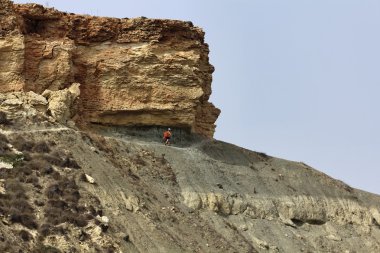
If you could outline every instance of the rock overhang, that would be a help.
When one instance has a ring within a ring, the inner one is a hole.
[[[3,16],[1,18],[0,55],[3,60],[3,70],[0,74],[0,92],[19,91],[33,91],[40,94],[45,90],[60,90],[68,87],[73,83],[80,83],[81,88],[79,117],[87,122],[117,125],[157,125],[190,128],[192,132],[212,138],[215,128],[215,122],[221,111],[208,101],[211,94],[212,75],[214,68],[209,62],[208,54],[210,50],[204,40],[204,32],[190,22],[174,20],[140,18],[128,19],[109,18],[70,14],[61,12],[35,4],[14,4],[6,0],[1,0]]]

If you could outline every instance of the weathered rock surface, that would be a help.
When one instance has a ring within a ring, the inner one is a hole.
[[[246,150],[226,143],[199,138],[182,129],[190,129],[196,133],[211,137],[219,111],[209,103],[212,67],[207,60],[208,48],[203,39],[203,32],[189,23],[169,20],[97,18],[63,13],[37,5],[14,5],[7,0],[0,0],[0,252],[358,252],[380,252],[380,196],[354,189],[317,171],[302,163],[289,161]],[[88,122],[127,126],[132,124],[136,128],[93,126],[78,131],[65,126],[75,113]],[[172,125],[176,146],[163,146],[155,136],[161,125]]]
[[[63,13],[34,4],[13,5],[7,0],[1,0],[0,53],[0,92],[15,91],[33,91],[40,94],[45,90],[61,90],[76,82],[81,84],[81,108],[80,117],[88,122],[117,125],[126,125],[167,126],[187,128],[196,133],[209,137],[213,136],[216,120],[220,111],[208,102],[211,92],[212,73],[214,69],[210,64],[208,58],[208,46],[204,41],[204,32],[199,28],[195,27],[189,22],[141,18],[131,19],[103,18]]]
[[[69,119],[71,119],[73,114],[75,114],[74,105],[76,100],[80,94],[80,83],[74,83],[68,88],[61,90],[54,91],[46,90],[41,94],[47,99],[48,103],[47,113],[51,115],[51,116],[60,123],[66,124]]]
[[[30,241],[19,244],[26,253],[38,246],[38,241],[64,251],[92,252],[112,249],[116,252],[331,252],[380,252],[380,196],[358,190],[315,170],[303,163],[289,161],[246,150],[223,142],[206,140],[197,141],[183,134],[174,146],[163,146],[158,138],[156,143],[145,130],[139,134],[126,135],[122,128],[100,127],[91,132],[83,132],[64,127],[56,122],[40,122],[46,120],[34,106],[40,106],[47,103],[41,95],[21,92],[0,97],[0,110],[7,112],[12,124],[0,126],[0,133],[5,134],[9,140],[17,140],[20,135],[37,143],[54,143],[49,147],[73,154],[77,169],[54,167],[62,177],[66,174],[72,175],[78,185],[81,210],[86,211],[85,207],[94,207],[92,219],[83,228],[67,222],[52,225],[49,236],[41,237],[44,218],[44,209],[34,205],[32,200],[44,193],[49,184],[41,189],[29,186],[28,196],[40,225],[37,229],[23,227],[5,216],[0,224],[0,231],[7,240],[22,241],[17,233],[21,230],[27,230],[33,236]],[[5,186],[0,189],[0,209],[2,195],[12,191],[5,180]],[[0,168],[0,179],[10,171],[17,170],[16,164],[12,169]],[[58,179],[49,174],[43,178],[39,175],[39,181]],[[33,122],[25,111],[34,111]],[[51,152],[46,157],[50,162],[56,153]],[[40,153],[28,157],[41,157]],[[91,175],[90,180],[82,176]],[[175,128],[172,134],[179,134]],[[23,150],[23,155],[27,156],[28,152]]]

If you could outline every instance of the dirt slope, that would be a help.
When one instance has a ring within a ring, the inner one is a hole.
[[[133,129],[104,127],[81,130],[62,126],[39,114],[28,118],[9,113],[10,124],[1,124],[2,143],[12,144],[12,148],[4,148],[0,156],[3,161],[1,172],[3,188],[0,205],[2,216],[0,249],[4,252],[16,252],[16,248],[28,252],[358,252],[380,252],[380,196],[353,189],[347,185],[311,168],[303,163],[293,162],[246,150],[224,142],[198,139],[179,129],[174,129],[175,145],[168,147],[160,143],[161,128],[137,128]],[[13,198],[18,187],[25,190],[17,195],[24,200],[24,213],[16,217],[13,209],[6,209],[4,205],[17,203]],[[6,169],[4,164],[13,164],[14,169]],[[94,179],[95,183],[90,183],[86,175]]]

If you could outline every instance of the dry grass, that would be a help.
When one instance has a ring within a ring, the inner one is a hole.
[[[0,142],[3,142],[8,143],[9,142],[7,137],[3,134],[0,133]]]
[[[147,164],[144,158],[140,155],[136,155],[133,159],[132,157],[132,162],[137,165],[144,166],[148,165]]]
[[[6,136],[2,134],[0,134],[0,154],[10,151],[10,150],[8,146],[8,140]]]
[[[34,145],[33,142],[25,140],[25,138],[20,135],[19,135],[14,138],[13,137],[12,142],[11,140],[13,146],[18,150],[23,152],[24,151],[32,151]]]
[[[66,178],[61,178],[59,181],[48,186],[45,193],[48,199],[44,209],[46,224],[50,224],[53,226],[66,222],[71,223],[79,227],[83,227],[87,225],[89,220],[94,218],[89,209],[83,206],[78,205],[79,199],[81,198],[78,187],[74,180]],[[47,229],[48,225],[45,225],[40,232],[45,236],[53,232],[52,228]]]
[[[51,151],[48,145],[45,141],[40,141],[42,142],[38,142],[34,144],[32,151],[36,153],[49,153]]]
[[[31,240],[33,238],[31,234],[27,231],[26,230],[23,230],[19,231],[19,234],[23,241],[27,242]]]
[[[10,149],[7,144],[8,143],[2,142],[0,140],[0,154],[2,154],[6,153],[10,151]]]
[[[28,201],[28,197],[26,195],[25,190],[21,184],[21,183],[13,179],[10,179],[5,182],[5,186],[6,194],[4,195],[0,195],[0,211],[3,215],[7,215],[10,217],[10,221],[14,223],[18,223],[23,225],[28,228],[32,229],[36,229],[38,227],[34,213],[34,210]]]
[[[55,151],[49,154],[37,154],[33,155],[34,159],[39,159],[44,160],[47,162],[56,166],[63,167],[67,167],[75,169],[81,169],[80,165],[76,162],[72,155],[73,154],[66,154],[62,152]]]
[[[38,243],[34,249],[33,249],[32,253],[60,253],[62,252],[58,249],[54,247],[49,245],[45,245],[41,243],[39,243],[39,245]]]
[[[4,158],[2,150],[7,151],[6,158],[14,164],[14,168],[10,170],[0,170],[0,178],[5,179],[5,188],[6,194],[0,195],[0,215],[8,217],[10,222],[20,224],[29,229],[36,229],[39,233],[39,237],[37,237],[37,245],[33,252],[60,252],[59,250],[47,247],[38,242],[46,236],[56,234],[65,234],[69,231],[62,227],[57,225],[64,223],[70,223],[78,227],[83,227],[98,214],[102,212],[100,206],[100,202],[87,207],[80,204],[81,195],[79,191],[79,188],[74,179],[76,174],[81,173],[74,170],[68,171],[62,169],[66,167],[77,169],[81,168],[71,153],[64,150],[60,150],[56,143],[49,141],[38,141],[34,138],[19,135],[9,139],[5,135],[0,135],[0,156]],[[22,242],[26,243],[34,240],[30,233],[26,229],[15,232],[19,239],[18,243]],[[0,244],[0,252],[19,252],[18,249],[11,248],[12,244],[3,248]],[[22,155],[10,153],[8,146],[9,141],[18,150],[22,152]],[[43,211],[37,218],[35,208]],[[33,195],[33,204],[27,196],[32,193]],[[83,235],[80,240],[87,240],[89,236]]]
[[[7,119],[7,114],[5,112],[1,111],[0,112],[0,125],[5,125],[10,124],[10,122],[8,118]]]

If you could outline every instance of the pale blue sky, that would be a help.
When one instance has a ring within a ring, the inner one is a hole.
[[[188,20],[204,29],[211,52],[210,60],[215,67],[212,102],[223,111],[217,123],[216,138],[271,155],[297,161],[302,161],[354,187],[380,194],[380,119],[379,115],[380,101],[380,1],[376,0],[287,0],[257,0],[202,0],[182,1],[174,0],[74,1],[63,0],[37,1],[14,1],[16,2],[36,2],[69,12],[118,17],[136,17],[140,16]]]

